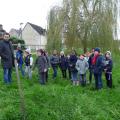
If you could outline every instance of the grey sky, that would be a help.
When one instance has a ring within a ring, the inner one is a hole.
[[[0,24],[3,24],[4,29],[8,31],[12,28],[20,29],[18,28],[20,28],[20,24],[21,22],[25,24],[26,22],[30,22],[41,26],[41,27],[46,28],[47,22],[47,16],[49,11],[52,6],[56,5],[60,5],[62,1],[63,0],[0,0]]]

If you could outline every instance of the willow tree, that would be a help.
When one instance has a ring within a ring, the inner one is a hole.
[[[47,49],[50,50],[55,50],[53,49],[60,50],[61,48],[62,43],[61,40],[62,40],[61,33],[62,33],[61,30],[62,29],[61,26],[61,24],[60,18],[61,14],[60,16],[61,8],[57,6],[53,7],[50,11],[48,18],[48,28],[47,33],[48,31],[47,36],[48,34],[47,39],[48,37],[47,45]]]
[[[82,47],[84,51],[85,52],[86,52],[88,47],[89,48],[96,47],[96,46],[101,47],[103,50],[110,49],[108,48],[113,49],[113,47],[114,39],[117,34],[116,35],[117,23],[117,11],[118,11],[117,7],[118,1],[116,0],[109,0],[111,1],[105,0],[63,0],[63,7],[61,8],[61,12],[57,12],[57,15],[50,17],[53,19],[57,17],[55,16],[59,16],[59,21],[58,19],[49,24],[50,26],[54,25],[58,32],[56,33],[55,29],[51,27],[49,27],[49,30],[53,30],[54,35],[56,34],[57,36],[56,37],[60,40],[61,35],[60,32],[62,32],[62,37],[64,37],[64,42],[67,48],[72,49],[70,48],[77,47],[75,48]],[[48,36],[49,38],[49,33]]]

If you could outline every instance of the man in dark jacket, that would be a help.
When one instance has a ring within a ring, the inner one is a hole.
[[[104,68],[104,61],[103,57],[100,53],[100,48],[95,48],[94,56],[92,60],[93,69],[94,73],[95,81],[95,85],[96,89],[101,89],[103,87],[102,82],[102,72]]]
[[[14,65],[14,55],[12,47],[12,45],[9,40],[10,39],[10,35],[7,33],[5,33],[4,36],[4,40],[0,40],[0,54],[2,62],[2,66],[4,71],[4,79],[5,83],[9,83],[7,84],[11,83],[12,79],[11,76],[12,72],[12,68]]]

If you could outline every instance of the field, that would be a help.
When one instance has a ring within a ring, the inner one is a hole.
[[[37,78],[37,71],[36,69],[33,73],[33,79],[31,80],[26,79],[28,78],[21,78],[24,96],[25,98],[25,102],[26,120],[120,120],[120,69],[119,58],[116,58],[115,62],[114,60],[113,78],[114,88],[110,89],[106,87],[106,82],[103,74],[104,87],[102,90],[98,91],[94,90],[94,80],[92,85],[88,85],[85,87],[77,86],[72,86],[70,81],[62,79],[60,72],[59,73],[58,77],[56,80],[52,80],[52,69],[50,73],[49,81],[46,86],[41,86]],[[12,85],[5,85],[3,81],[2,69],[0,69],[0,120],[19,120],[21,119],[20,108],[20,100],[17,83],[16,74],[14,70],[13,72],[13,81]]]

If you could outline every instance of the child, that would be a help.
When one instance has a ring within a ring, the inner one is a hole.
[[[53,78],[54,80],[57,76],[57,71],[59,63],[59,55],[58,57],[57,52],[58,51],[54,50],[53,54],[50,59],[51,66],[52,66],[54,74],[53,72]]]
[[[77,61],[76,65],[76,69],[77,69],[80,81],[81,85],[84,86],[86,85],[86,73],[89,67],[88,63],[85,58],[84,55],[80,55],[80,57]],[[79,85],[79,81],[77,81],[77,85]]]
[[[75,51],[72,51],[72,52],[69,59],[69,63],[71,72],[71,76],[73,83],[73,85],[76,85],[77,77],[77,69],[76,68],[77,56]]]
[[[108,50],[105,54],[105,68],[104,66],[105,75],[107,83],[107,86],[110,88],[112,88],[112,71],[113,63],[111,57],[111,52],[109,51]]]
[[[47,65],[47,61],[45,55],[44,57],[44,52],[41,48],[40,50],[37,50],[37,56],[38,56],[35,62],[34,69],[37,65],[38,71],[38,72],[40,83],[41,85],[45,85],[46,79]]]
[[[25,74],[27,74],[30,80],[31,78],[32,80],[32,70],[31,70],[33,63],[33,59],[30,53],[30,51],[31,50],[27,49],[25,51]]]
[[[64,53],[65,52],[61,51],[60,56],[60,67],[62,74],[63,78],[67,78],[67,72],[68,62],[67,58]]]
[[[23,50],[22,52],[21,47],[17,47],[16,58],[18,65],[19,68],[22,74],[23,77],[25,74],[23,68],[23,62],[24,64],[23,59]]]

